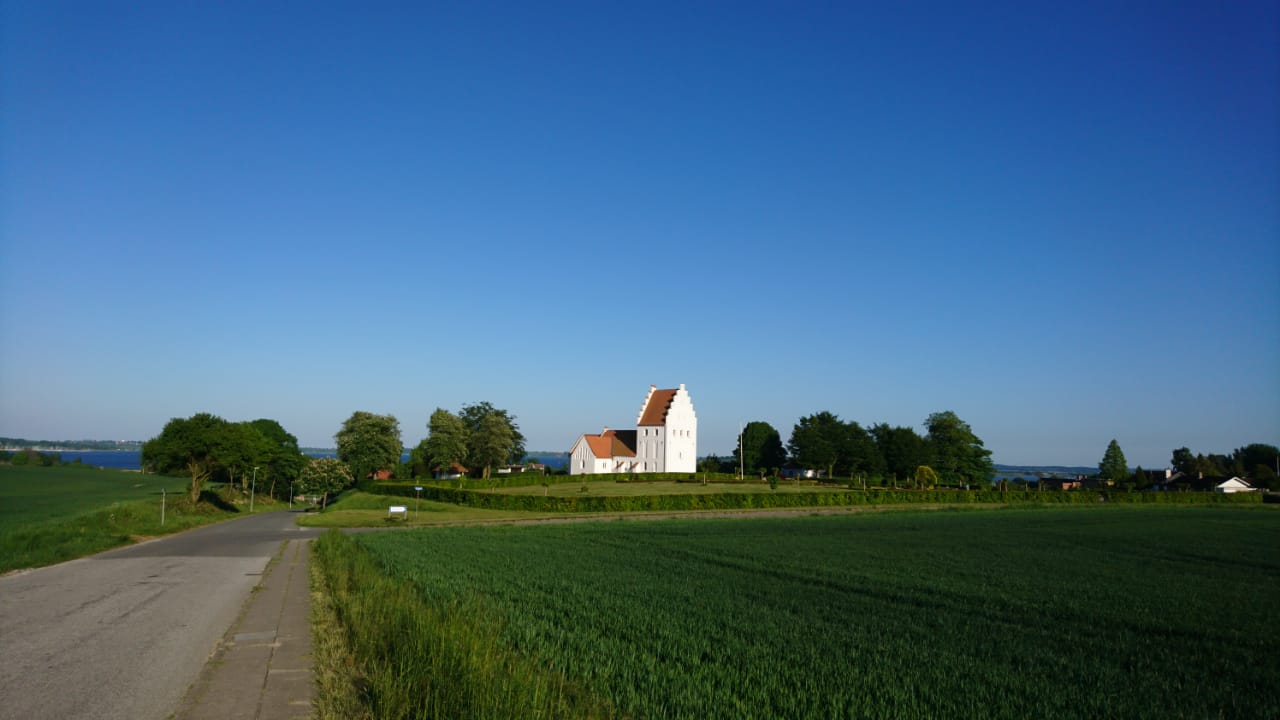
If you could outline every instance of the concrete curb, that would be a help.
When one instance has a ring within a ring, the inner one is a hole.
[[[183,720],[286,720],[312,717],[314,690],[311,649],[309,567],[309,540],[289,540],[283,545],[281,554],[270,562],[259,585],[255,587],[243,613],[227,632],[197,680],[189,690],[174,717]]]

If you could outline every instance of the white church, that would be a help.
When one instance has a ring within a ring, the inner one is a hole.
[[[651,386],[639,413],[636,430],[613,430],[606,427],[600,434],[584,434],[572,445],[569,474],[696,472],[697,420],[691,399],[683,383],[677,389],[661,389]]]

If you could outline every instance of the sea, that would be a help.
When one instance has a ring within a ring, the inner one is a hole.
[[[83,464],[98,467],[127,470],[141,470],[140,451],[57,451],[64,463],[72,463],[79,459]],[[534,454],[529,456],[536,461],[558,470],[564,467],[568,459],[565,455],[544,455]],[[312,457],[333,457],[333,453],[311,453]],[[408,461],[409,454],[405,453],[402,457],[402,461]]]

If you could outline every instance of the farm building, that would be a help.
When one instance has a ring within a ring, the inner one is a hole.
[[[682,383],[677,389],[661,389],[651,386],[639,413],[636,430],[612,430],[606,427],[600,434],[584,434],[574,443],[570,456],[569,474],[692,472],[696,472],[697,419],[689,393]]]

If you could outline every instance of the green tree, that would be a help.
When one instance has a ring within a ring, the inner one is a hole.
[[[913,477],[914,482],[917,488],[924,489],[932,488],[937,485],[939,478],[936,472],[930,466],[922,465],[916,468]]]
[[[458,416],[462,420],[468,431],[467,461],[472,465],[483,468],[483,477],[488,478],[491,467],[507,462],[519,462],[525,455],[525,437],[520,433],[515,417],[505,410],[496,408],[487,401],[464,406]]]
[[[161,473],[184,471],[190,475],[189,497],[192,503],[198,502],[204,485],[218,467],[218,452],[224,448],[226,430],[229,424],[226,420],[208,413],[198,413],[190,418],[173,418],[166,424],[159,435],[143,444],[141,462],[144,468]]]
[[[990,459],[991,452],[985,448],[983,442],[972,430],[968,424],[963,421],[951,410],[930,415],[926,421],[930,449],[935,468],[941,479],[987,489],[996,470]]]
[[[238,478],[241,491],[247,495],[249,488],[249,481],[253,473],[253,468],[263,466],[270,449],[268,440],[250,423],[228,423],[220,432],[216,450],[221,479],[228,483],[228,491],[235,485]]]
[[[916,468],[931,463],[927,441],[911,427],[894,427],[881,423],[872,427],[870,432],[885,463],[885,472],[893,476],[895,483],[899,478],[905,481],[911,479]]]
[[[321,497],[322,508],[327,505],[328,496],[335,495],[353,484],[354,480],[347,463],[335,458],[310,458],[302,468],[298,480],[298,488],[301,493]]]
[[[1267,467],[1271,476],[1274,476],[1279,468],[1277,466],[1277,460],[1280,456],[1280,449],[1273,445],[1255,443],[1236,449],[1232,455],[1233,459],[1244,471],[1256,478],[1258,467]]]
[[[461,464],[467,460],[468,430],[461,418],[442,408],[437,408],[431,415],[428,425],[429,436],[420,443],[418,452],[429,473],[431,468],[438,466],[447,471],[455,462]]]
[[[504,462],[519,462],[525,459],[525,436],[520,431],[520,425],[516,425],[516,416],[487,402],[477,402],[473,405],[462,405],[462,412],[457,414],[474,439],[484,426],[484,419],[491,415],[497,415],[508,427],[510,440],[502,458],[493,464]],[[490,424],[490,428],[497,428],[496,424]],[[473,442],[483,442],[475,438]]]
[[[1106,449],[1099,465],[1099,475],[1102,480],[1117,485],[1129,478],[1130,474],[1125,457],[1117,441],[1112,439]]]
[[[268,494],[274,496],[278,483],[284,493],[289,482],[297,479],[307,459],[300,449],[296,437],[288,432],[275,420],[262,418],[248,423],[259,432],[265,440],[264,453],[260,460],[259,481],[266,486]]]
[[[739,444],[735,449],[733,455],[735,467],[741,462],[744,472],[750,474],[784,465],[786,461],[786,453],[777,430],[768,423],[761,421],[752,421],[745,426],[739,439]]]
[[[833,476],[835,467],[847,453],[848,438],[847,427],[837,416],[828,411],[822,411],[809,416],[802,417],[794,427],[788,443],[789,453],[796,461],[807,468],[825,468],[828,477]]]
[[[393,415],[378,415],[358,410],[349,417],[335,436],[338,459],[347,463],[353,477],[362,480],[378,470],[394,468],[400,461],[403,449],[398,421]]]
[[[481,418],[479,427],[470,434],[467,455],[473,465],[479,465],[482,469],[482,477],[486,479],[490,477],[492,468],[510,458],[514,432],[509,422],[495,412]]]
[[[1187,447],[1182,447],[1174,450],[1172,453],[1171,464],[1174,470],[1181,473],[1188,478],[1192,478],[1196,477],[1197,471],[1195,456]]]

